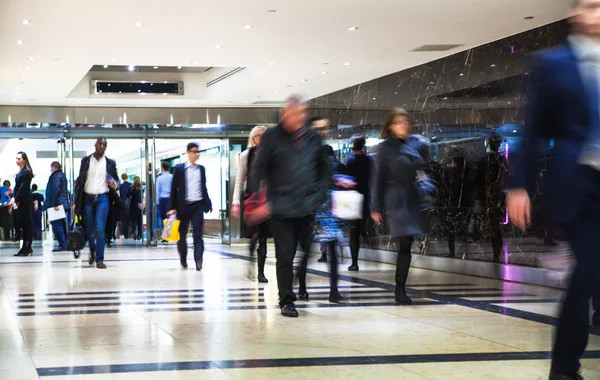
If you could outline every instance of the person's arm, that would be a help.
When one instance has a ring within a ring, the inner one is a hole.
[[[206,198],[208,204],[209,210],[209,212],[212,212],[212,203],[209,195],[208,192],[206,184],[206,170],[204,166],[201,166],[201,171],[202,187],[202,191]]]
[[[317,198],[316,199],[318,204],[324,203],[327,198],[327,191],[332,187],[333,183],[333,176],[328,160],[327,151],[321,147],[318,151],[316,166],[318,173],[319,178],[318,191]],[[322,139],[318,135],[318,139],[320,146],[324,145]]]
[[[168,216],[172,216],[175,215],[178,202],[177,203],[178,191],[178,186],[180,173],[179,166],[176,166],[174,172],[171,184],[171,190],[170,194],[171,202],[170,201],[172,210],[169,211]]]
[[[538,60],[538,66],[531,72],[530,79],[531,83],[528,98],[529,103],[527,109],[526,123],[524,129],[524,133],[518,154],[513,154],[511,158],[511,172],[507,182],[507,206],[511,222],[524,231],[530,223],[531,219],[530,201],[528,190],[535,166],[535,157],[538,140],[542,133],[543,129],[551,129],[556,118],[555,114],[556,106],[553,101],[554,97],[554,92],[549,80],[554,76],[548,60]]]
[[[237,173],[234,190],[233,197],[232,205],[239,206],[242,192],[243,192],[243,188],[246,183],[247,179],[248,167],[247,169],[249,150],[246,150],[239,155],[238,173]]]
[[[247,181],[247,188],[252,192],[259,190],[261,181],[265,179],[267,176],[268,167],[275,148],[273,138],[274,134],[274,130],[268,130],[263,134],[260,146],[254,157],[250,168],[248,168]]]
[[[386,174],[387,169],[386,160],[383,147],[380,144],[377,154],[372,172],[371,185],[371,214],[373,218],[377,223],[381,223],[382,221],[381,213],[383,209]]]
[[[21,184],[17,190],[13,195],[13,197],[17,203],[21,201],[26,195],[28,190],[31,191],[31,183],[32,179],[31,177],[31,173],[27,168],[22,174],[22,180]]]

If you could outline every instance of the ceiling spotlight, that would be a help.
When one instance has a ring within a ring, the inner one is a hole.
[[[460,73],[459,76],[462,76],[460,77],[464,76],[464,73]]]
[[[135,25],[137,27],[142,27],[144,26],[143,23],[139,22],[136,22]]]
[[[278,93],[278,90],[274,90],[274,93]]]
[[[141,91],[141,89],[137,89],[139,90],[136,92],[140,93]]]
[[[129,71],[133,71],[135,70],[135,66],[133,65],[129,65],[128,68]]]
[[[182,68],[182,66],[177,66],[177,69],[181,70]]]
[[[30,21],[26,19],[25,19],[22,21],[23,25],[30,25]]]
[[[307,79],[302,79],[301,82],[307,82]]]
[[[275,65],[275,63],[273,62],[269,62],[269,65]]]
[[[444,97],[443,100],[448,100],[448,97]]]
[[[23,41],[22,40],[18,40],[17,43],[19,45],[23,45]]]
[[[114,58],[110,61],[113,63],[117,62],[118,61]]]
[[[22,76],[21,79],[23,79],[23,80],[27,78],[24,76]]]
[[[24,67],[25,72],[26,71],[29,71],[29,67]]]
[[[355,31],[358,30],[358,27],[354,26],[351,27],[347,30],[351,31]]]
[[[106,69],[108,68],[108,65],[104,64],[106,65],[102,66]]]
[[[223,47],[223,46],[219,44],[215,46],[215,49],[222,49]]]
[[[153,69],[155,69],[155,70],[159,68],[158,66],[154,66]]]
[[[372,100],[376,100],[376,97],[373,97]]]
[[[198,62],[197,61],[193,61],[190,63],[196,65]]]
[[[399,93],[396,91],[395,90],[394,95],[397,95]]]
[[[167,84],[167,81],[162,82],[165,84]]]
[[[243,102],[246,104],[248,104],[250,102],[246,100],[246,101]]]
[[[166,96],[167,94],[168,93],[163,93],[163,96]]]
[[[345,62],[344,64],[345,66],[349,66],[352,64],[349,62]]]
[[[246,25],[245,24],[244,29],[249,30],[253,28],[253,26],[251,25]]]
[[[29,57],[28,59],[29,61],[33,61],[36,59],[33,57]]]
[[[16,102],[16,98],[12,98],[13,103],[15,100]]]
[[[81,101],[80,99],[77,100],[79,104]]]
[[[323,75],[326,75],[327,73],[328,72],[324,71],[320,73]]]

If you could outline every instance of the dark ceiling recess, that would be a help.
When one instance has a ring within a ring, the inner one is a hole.
[[[98,81],[95,85],[95,89],[96,93],[121,94],[133,94],[137,93],[154,94],[168,94],[172,95],[181,94],[181,84],[177,82],[166,82],[168,83],[160,82],[120,82]]]
[[[424,45],[411,50],[413,52],[434,52],[447,51],[464,45],[460,44],[433,44],[431,45]]]

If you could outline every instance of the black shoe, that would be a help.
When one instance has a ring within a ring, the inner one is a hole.
[[[18,257],[19,257],[23,256],[23,252],[25,249],[25,247],[22,248],[13,256]]]
[[[96,268],[101,269],[106,269],[107,267],[103,262],[99,262],[96,264]]]
[[[407,295],[404,287],[403,286],[401,287],[396,289],[395,300],[395,304],[398,305],[412,305],[412,299]]]
[[[289,303],[281,307],[281,315],[287,317],[298,317],[299,315],[293,303]]]
[[[112,243],[113,242],[109,241],[106,243],[106,247],[108,248],[112,248]]]
[[[584,379],[581,375],[577,373],[573,375],[568,375],[558,374],[551,372],[549,376],[549,380],[584,380]]]
[[[93,265],[95,261],[96,256],[94,251],[90,251],[90,256],[88,261],[89,265]]]
[[[187,269],[188,268],[187,259],[188,258],[184,258],[180,256],[180,263],[183,269]]]
[[[356,264],[354,264],[348,267],[348,271],[359,271],[359,266]]]
[[[259,273],[257,277],[259,283],[268,283],[268,279],[265,277],[264,273]]]
[[[196,269],[197,271],[201,271],[202,270],[203,260],[201,259],[198,261],[196,261]]]
[[[600,326],[600,311],[595,311],[592,318],[592,325],[595,326]]]
[[[322,255],[318,260],[319,263],[327,263],[327,257],[326,255]]]
[[[338,293],[340,292],[336,292],[334,293],[330,293],[329,298],[329,302],[334,303],[339,303],[343,301],[345,299]]]
[[[23,251],[22,256],[29,256],[29,255],[33,256],[33,249],[30,247],[27,248]]]
[[[309,297],[309,294],[305,291],[303,292],[299,292],[297,298],[300,300],[304,301],[308,301]]]

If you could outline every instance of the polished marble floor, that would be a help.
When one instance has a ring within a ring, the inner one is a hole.
[[[399,307],[393,304],[393,265],[361,262],[361,272],[347,272],[347,261],[341,265],[341,291],[347,301],[338,305],[328,303],[328,266],[311,258],[308,278],[310,301],[297,303],[301,317],[290,320],[279,315],[273,250],[271,246],[266,273],[271,282],[265,285],[248,280],[249,263],[244,246],[225,246],[208,242],[203,272],[180,269],[175,247],[140,248],[118,246],[106,252],[107,270],[98,270],[87,265],[85,252],[80,262],[67,253],[51,254],[49,245],[37,257],[13,258],[14,249],[0,249],[0,379],[232,379],[521,379],[547,379],[552,334],[561,293],[557,290],[418,269],[411,270],[409,291],[416,305]],[[600,379],[600,330],[593,328],[583,371],[585,379]]]

